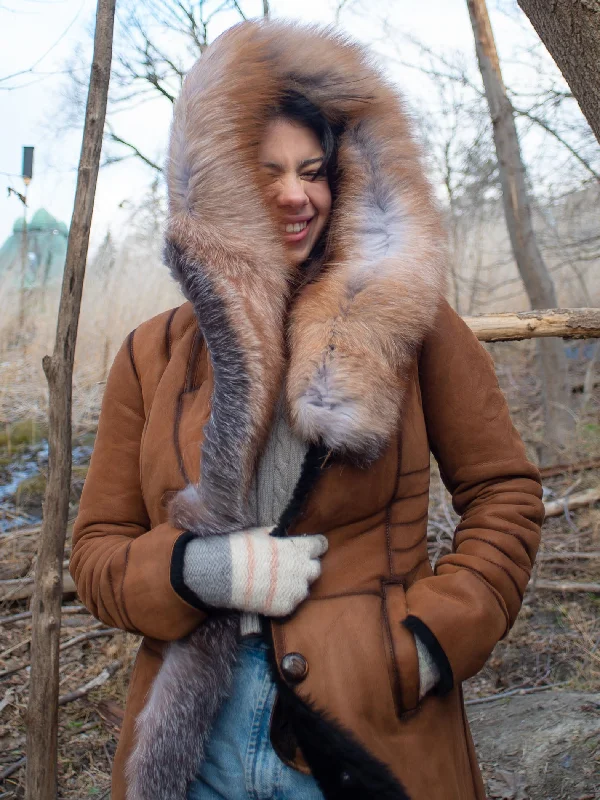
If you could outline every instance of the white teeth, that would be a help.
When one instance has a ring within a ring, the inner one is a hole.
[[[304,222],[291,224],[287,224],[283,226],[285,233],[296,233],[300,232],[306,228],[309,222],[305,221]]]

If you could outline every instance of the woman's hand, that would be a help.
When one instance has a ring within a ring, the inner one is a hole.
[[[186,585],[205,603],[214,607],[231,608],[277,617],[289,615],[308,595],[310,586],[321,573],[320,557],[327,551],[328,542],[325,536],[318,534],[277,538],[270,535],[274,527],[265,527],[246,530],[227,535],[191,540],[185,550],[183,575]]]

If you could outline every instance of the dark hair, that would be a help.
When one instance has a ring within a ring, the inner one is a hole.
[[[306,127],[316,134],[324,154],[324,160],[321,170],[327,175],[333,192],[337,176],[337,142],[338,134],[318,107],[305,96],[294,90],[288,90],[282,94],[278,103],[273,109],[272,118],[282,118]]]

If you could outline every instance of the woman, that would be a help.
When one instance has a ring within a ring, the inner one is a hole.
[[[477,672],[516,619],[538,545],[543,511],[538,471],[527,461],[485,350],[443,299],[444,252],[439,220],[400,102],[359,48],[330,33],[275,23],[245,23],[220,36],[188,75],[176,108],[171,139],[166,260],[190,302],[141,325],[120,349],[109,377],[92,461],[76,524],[71,569],[83,601],[101,620],[144,635],[134,669],[113,776],[113,800],[196,800],[200,798],[411,798],[415,800],[481,800],[485,797],[462,703],[461,682]],[[426,540],[430,452],[434,453],[460,519],[452,552],[430,569]]]

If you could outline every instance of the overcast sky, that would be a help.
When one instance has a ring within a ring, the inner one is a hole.
[[[83,46],[91,59],[89,31],[95,11],[96,0],[0,0],[0,79],[36,65],[34,74],[22,74],[0,84],[0,245],[10,232],[15,219],[22,214],[20,202],[13,196],[8,199],[5,187],[12,186],[22,192],[23,186],[20,176],[22,145],[35,145],[34,179],[29,190],[29,214],[42,206],[68,224],[71,215],[82,132],[68,132],[58,136],[53,129],[53,120],[64,100],[60,92],[65,79],[60,73],[76,46]],[[434,49],[458,48],[469,54],[473,54],[473,42],[465,0],[382,0],[382,7],[392,7],[391,20],[398,30],[411,32]],[[118,235],[127,217],[127,201],[140,197],[152,177],[147,168],[133,160],[102,168],[99,178],[92,234],[92,247],[99,242],[109,228]],[[126,120],[127,131],[152,158],[163,160],[169,121],[169,105],[160,102],[144,105]],[[272,0],[271,7],[275,17],[318,22],[332,22],[332,4],[327,0]],[[348,32],[366,42],[381,35],[381,29],[363,14],[350,12],[342,14],[341,24]],[[492,19],[501,52],[512,45],[519,30],[506,15],[495,10],[498,0],[489,0]],[[399,85],[414,92],[417,86],[414,72],[390,68]],[[375,8],[378,0],[372,0],[364,7]],[[507,8],[512,0],[501,0]]]

